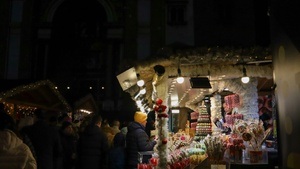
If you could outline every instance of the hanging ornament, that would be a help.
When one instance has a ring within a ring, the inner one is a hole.
[[[166,112],[166,108],[168,107],[162,104],[164,102],[160,99],[157,99],[156,102],[154,109],[156,113],[156,128],[158,136],[157,143],[154,150],[155,150],[158,155],[158,164],[156,168],[159,169],[166,169],[168,165],[168,158],[167,160],[168,154],[168,150],[167,146],[168,140],[168,115]]]

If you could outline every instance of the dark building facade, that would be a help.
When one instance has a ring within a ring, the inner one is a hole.
[[[84,2],[77,0],[49,0],[45,1],[25,0],[2,0],[1,5],[1,51],[0,55],[1,61],[0,76],[4,79],[49,79],[66,86],[73,86],[74,91],[80,91],[92,85],[96,91],[97,100],[113,96],[118,96],[118,91],[114,90],[118,85],[115,80],[115,75],[130,66],[133,61],[150,57],[154,57],[167,46],[230,46],[234,45],[245,46],[257,45],[256,33],[266,28],[256,29],[257,19],[261,20],[264,15],[255,16],[261,12],[265,12],[268,5],[264,5],[258,13],[254,9],[262,4],[252,0],[248,0],[243,2],[231,0],[225,2],[217,0],[213,1],[171,0],[166,1],[156,0],[129,0],[125,1],[107,0],[91,0]],[[268,39],[268,34],[262,34],[259,38]],[[267,18],[262,19],[267,22]]]

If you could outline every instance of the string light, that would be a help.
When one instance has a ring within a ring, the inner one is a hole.
[[[15,105],[14,103],[4,102],[3,101],[5,111],[11,116],[18,119],[19,118],[28,116],[32,116],[34,115],[34,111],[38,108],[24,105]]]
[[[5,100],[7,98],[12,97],[20,93],[30,90],[37,89],[39,87],[44,85],[49,86],[52,91],[57,97],[64,106],[67,112],[71,110],[71,108],[65,99],[59,92],[56,87],[51,81],[47,80],[42,80],[44,81],[40,81],[26,85],[20,86],[13,89],[5,92],[1,92],[0,95],[0,100]]]

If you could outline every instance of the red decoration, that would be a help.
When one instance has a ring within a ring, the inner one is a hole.
[[[156,166],[158,165],[158,159],[153,157],[151,159],[150,157],[150,161],[149,159],[151,165],[155,167]]]
[[[155,106],[154,109],[156,112],[160,112],[160,113],[165,111],[166,107],[165,105],[158,105],[160,106]]]
[[[163,139],[162,142],[162,144],[167,144],[168,140],[167,139]]]
[[[152,169],[152,166],[149,164],[138,163],[137,168],[138,169]]]
[[[161,105],[163,103],[162,99],[157,99],[156,102],[157,105]]]
[[[160,114],[158,114],[158,118],[163,118],[161,117],[167,118],[168,116],[168,114],[162,113]]]

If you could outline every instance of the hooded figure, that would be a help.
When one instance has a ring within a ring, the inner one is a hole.
[[[6,130],[0,130],[0,168],[7,169],[35,169],[37,168],[36,161],[33,156],[29,148],[26,144],[24,144],[22,140],[17,137],[15,133],[10,130],[4,129]]]
[[[16,131],[16,125],[12,117],[4,112],[3,105],[1,102],[0,107],[0,168],[3,169],[36,169],[37,167],[36,161],[32,154],[32,153],[29,147],[25,144],[23,142],[13,131]]]

